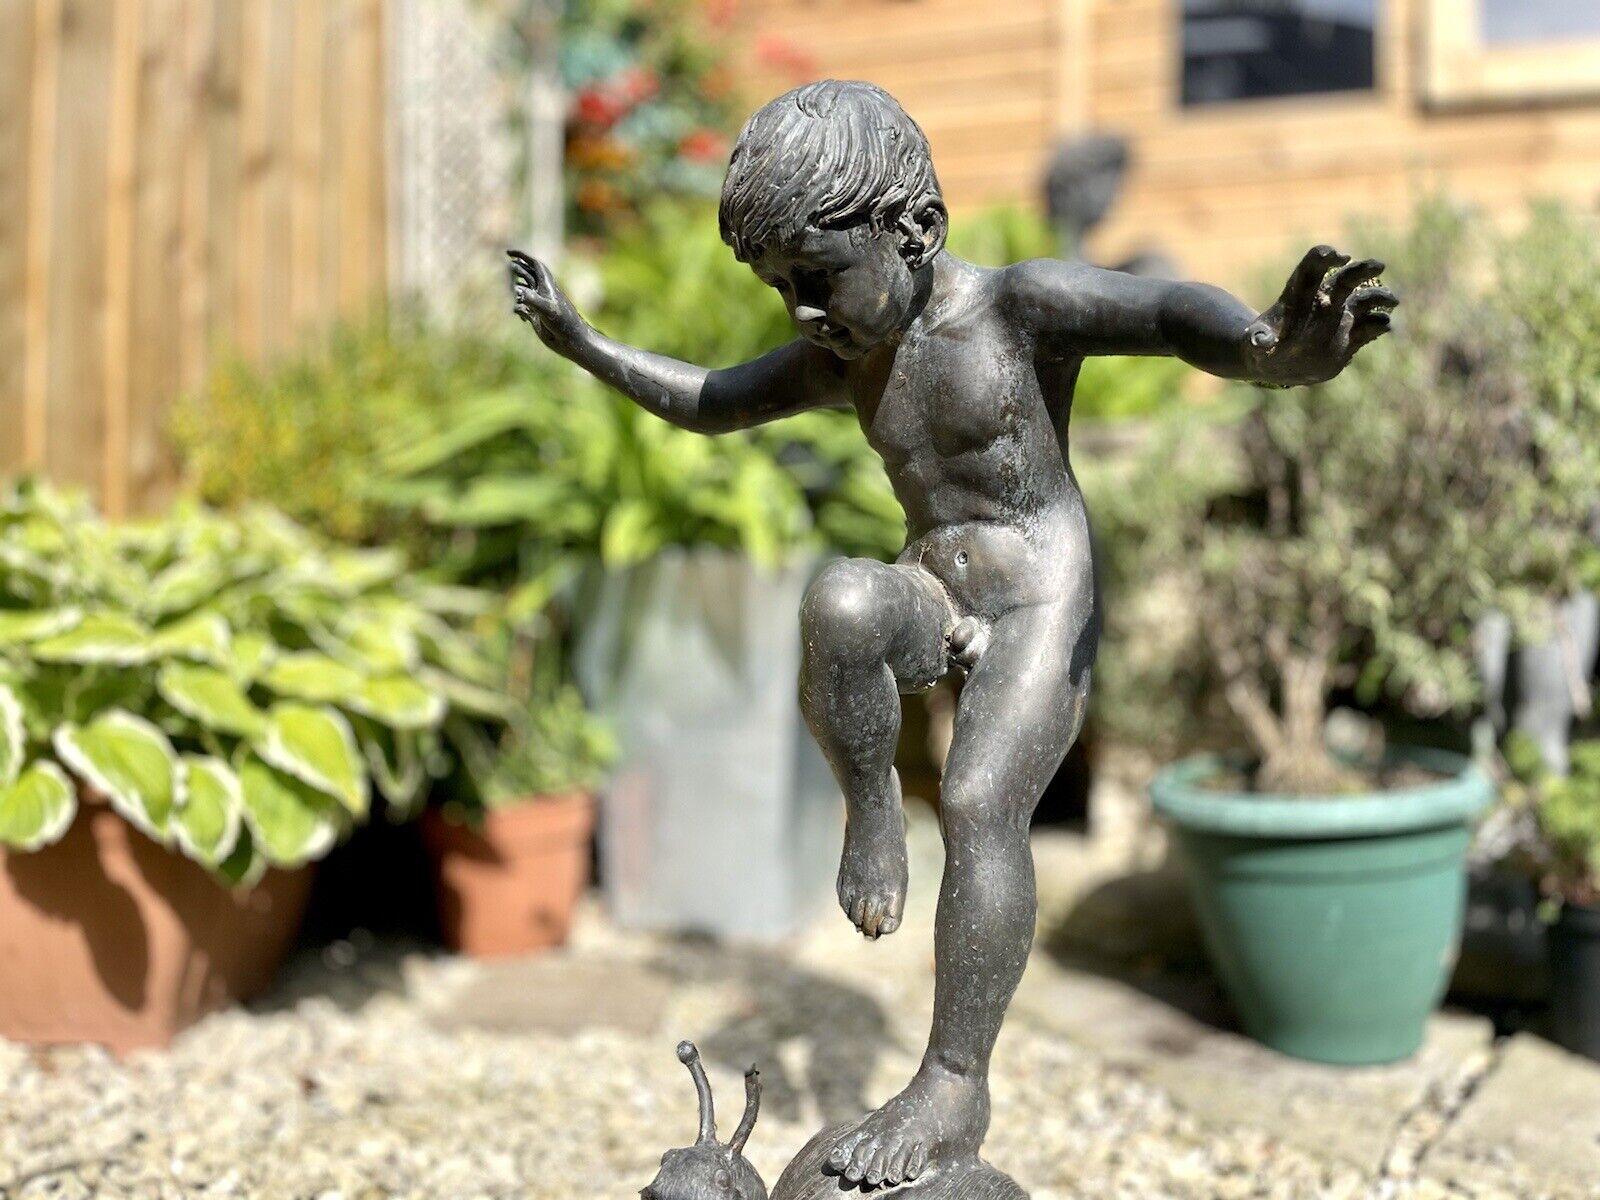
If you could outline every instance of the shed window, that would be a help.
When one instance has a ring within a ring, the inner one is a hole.
[[[1491,46],[1540,41],[1600,36],[1600,4],[1578,0],[1479,0],[1483,42]]]
[[[1370,90],[1375,82],[1374,48],[1377,0],[1180,0],[1182,17],[1182,103],[1189,107],[1253,99]]]

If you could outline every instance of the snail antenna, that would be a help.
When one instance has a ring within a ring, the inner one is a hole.
[[[677,1053],[679,1060],[688,1067],[695,1084],[699,1101],[699,1133],[696,1144],[714,1144],[716,1139],[714,1107],[711,1089],[697,1049],[693,1043],[686,1040],[679,1043]]]
[[[746,1105],[741,1120],[730,1141],[729,1148],[731,1155],[741,1155],[757,1119],[761,1093],[760,1073],[753,1064],[745,1074]]]

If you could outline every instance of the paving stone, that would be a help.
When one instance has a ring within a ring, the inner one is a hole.
[[[1132,1069],[1202,1121],[1214,1126],[1255,1128],[1284,1143],[1375,1176],[1382,1169],[1388,1150],[1409,1117],[1460,1074],[1479,1071],[1493,1034],[1487,1020],[1447,1013],[1433,1018],[1424,1048],[1409,1062],[1384,1067],[1340,1068],[1291,1060],[1220,1026],[1205,994],[1189,984],[1174,990],[1174,1000],[1186,993],[1191,1012],[1150,993],[1170,984],[1166,978],[1146,981],[1144,986],[1036,960],[1015,1002],[1017,1017],[1063,1035],[1108,1061]]]
[[[441,1030],[470,1028],[507,1033],[546,1033],[568,1035],[584,1030],[609,1029],[644,1035],[657,1030],[671,993],[671,981],[643,964],[625,961],[588,960],[567,955],[552,955],[534,959],[486,963],[458,990],[429,1004],[429,1022]]]
[[[1423,1176],[1475,1189],[1472,1194],[1506,1194],[1524,1200],[1590,1200],[1600,1196],[1600,1066],[1566,1052],[1530,1034],[1518,1034],[1504,1044],[1494,1069],[1488,1073],[1420,1164]]]

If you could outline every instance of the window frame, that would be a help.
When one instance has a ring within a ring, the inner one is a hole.
[[[1388,91],[1388,64],[1386,60],[1390,0],[1374,0],[1372,82],[1370,86],[1327,91],[1245,97],[1188,105],[1183,98],[1183,74],[1185,67],[1183,0],[1170,0],[1174,19],[1170,27],[1172,75],[1166,83],[1169,110],[1185,121],[1195,121],[1241,111],[1257,113],[1263,110],[1280,109],[1291,112],[1301,108],[1324,109],[1330,106],[1358,107],[1368,104]],[[1070,5],[1081,0],[1064,0]]]
[[[1430,107],[1514,106],[1591,98],[1600,94],[1600,35],[1539,40],[1492,46],[1483,40],[1480,0],[1422,0],[1423,31],[1421,95]]]

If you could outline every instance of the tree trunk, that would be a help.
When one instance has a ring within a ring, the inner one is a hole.
[[[1324,734],[1328,664],[1325,656],[1313,653],[1291,655],[1282,665],[1281,678],[1282,738],[1265,754],[1258,772],[1257,785],[1260,790],[1299,795],[1337,793],[1359,790],[1361,784],[1357,774],[1336,761],[1327,750]]]

